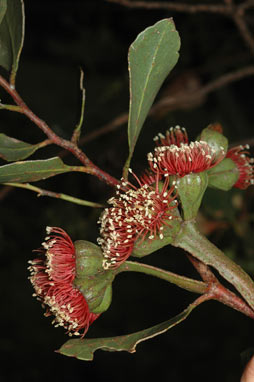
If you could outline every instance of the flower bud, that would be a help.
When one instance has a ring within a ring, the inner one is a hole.
[[[107,310],[111,303],[112,293],[112,284],[114,277],[114,273],[111,271],[105,271],[103,267],[103,255],[101,249],[96,245],[87,241],[79,240],[74,243],[75,247],[76,263],[76,276],[73,284],[78,288],[85,298],[91,311],[96,314],[101,313]]]
[[[75,249],[76,263],[76,278],[81,279],[89,277],[94,276],[104,271],[102,266],[102,262],[103,258],[101,250],[97,245],[88,241],[82,240],[78,240],[74,242]]]
[[[213,150],[214,155],[215,154],[216,159],[222,160],[225,156],[228,148],[228,141],[226,137],[222,134],[222,129],[220,125],[218,124],[212,124],[207,127],[203,129],[199,137],[199,141],[206,141]]]
[[[173,182],[177,190],[177,195],[180,200],[183,213],[184,220],[190,220],[196,217],[197,214],[202,201],[203,196],[208,184],[208,176],[206,171],[195,174],[194,173],[186,175],[182,178],[172,177],[174,179]]]

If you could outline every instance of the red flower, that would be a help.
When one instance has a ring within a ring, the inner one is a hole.
[[[43,244],[44,250],[42,251],[45,256],[41,258],[28,262],[31,264],[28,268],[32,274],[29,278],[35,290],[35,296],[47,307],[46,316],[55,315],[53,322],[56,326],[62,326],[67,329],[69,334],[80,335],[79,331],[83,329],[82,338],[92,323],[99,315],[90,312],[87,302],[82,293],[75,287],[73,283],[75,276],[75,248],[70,238],[66,232],[59,228],[53,227],[47,227],[48,236]]]
[[[254,158],[250,158],[249,156],[250,154],[248,150],[249,149],[249,145],[241,146],[241,145],[228,150],[226,157],[231,159],[236,165],[238,169],[239,173],[239,177],[237,181],[234,185],[234,187],[241,189],[245,189],[249,186],[254,184]]]
[[[161,188],[159,185],[159,175],[157,174],[155,181],[155,188],[148,184],[144,184],[134,175],[138,182],[140,187],[137,187],[126,181],[122,181],[121,186],[118,186],[117,197],[113,197],[108,202],[114,206],[105,209],[99,220],[101,226],[100,231],[101,237],[97,239],[99,244],[102,248],[104,259],[103,265],[105,269],[118,267],[122,263],[128,259],[132,252],[136,241],[141,238],[140,243],[147,237],[151,240],[158,238],[163,240],[163,230],[165,225],[170,226],[169,221],[174,218],[171,211],[178,205],[175,201],[175,196],[173,195],[174,187],[168,188],[170,180],[166,179]],[[120,189],[124,190],[120,193]]]
[[[161,180],[162,178],[162,176],[151,171],[147,169],[139,178],[140,186],[148,185],[150,186],[156,183],[157,177],[160,178],[157,180]]]
[[[172,128],[166,133],[166,137],[160,134],[159,137],[155,138],[158,147],[155,148],[154,153],[148,153],[148,159],[151,170],[165,176],[176,175],[182,177],[188,174],[202,172],[211,168],[218,164],[223,159],[225,155],[223,148],[221,148],[221,152],[219,156],[217,156],[214,149],[205,141],[197,141],[188,143],[188,139],[187,134],[184,129],[181,129],[177,126],[176,128]],[[160,144],[158,141],[160,138]]]

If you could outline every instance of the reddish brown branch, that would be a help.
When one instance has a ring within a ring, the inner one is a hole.
[[[152,108],[150,112],[152,114],[156,112],[163,107],[169,107],[167,108],[178,107],[182,104],[185,104],[196,99],[197,100],[222,87],[229,84],[248,76],[254,75],[254,66],[248,66],[248,67],[240,69],[231,73],[227,73],[219,77],[205,85],[201,88],[193,92],[187,92],[179,97],[166,97],[157,102]]]
[[[139,8],[151,10],[152,9],[160,9],[169,10],[177,12],[188,13],[198,13],[202,12],[220,14],[232,18],[238,29],[245,43],[250,50],[253,55],[254,53],[254,39],[252,35],[244,18],[244,14],[248,8],[254,8],[254,4],[253,0],[248,0],[243,3],[238,5],[234,5],[232,0],[224,0],[224,4],[193,4],[183,3],[175,2],[177,3],[167,2],[148,2],[144,1],[124,0],[106,0],[109,2],[114,3],[130,8]]]
[[[109,2],[114,3],[125,6],[131,8],[155,9],[162,9],[175,11],[179,12],[192,13],[203,12],[216,13],[228,15],[230,11],[227,5],[211,4],[199,4],[193,5],[186,3],[181,3],[175,2],[177,3],[165,2],[149,2],[143,1],[121,0],[106,0]]]
[[[233,20],[239,31],[246,45],[250,50],[251,54],[254,55],[254,40],[252,35],[244,18],[243,9],[239,8],[234,12],[232,12],[232,16]]]
[[[203,280],[207,285],[207,289],[203,296],[198,299],[198,303],[208,300],[213,299],[211,300],[216,300],[244,314],[254,319],[254,311],[239,297],[237,295],[226,288],[221,284],[212,272],[208,266],[196,259],[191,255],[187,255],[189,259],[193,265],[200,275]]]
[[[22,99],[14,88],[0,75],[0,84],[13,99],[17,106],[19,106],[19,112],[25,115],[36,125],[40,128],[49,139],[52,143],[57,145],[72,153],[85,167],[87,167],[89,173],[95,176],[104,181],[110,185],[115,186],[119,184],[119,181],[107,173],[103,171],[94,164],[76,144],[70,141],[64,139],[55,134],[51,128],[42,120],[32,112]]]

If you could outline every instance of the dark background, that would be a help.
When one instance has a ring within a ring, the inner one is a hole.
[[[97,221],[100,211],[48,198],[40,198],[28,191],[0,187],[1,214],[0,224],[1,300],[0,381],[40,381],[51,378],[56,381],[111,380],[147,379],[153,374],[157,380],[182,381],[188,380],[236,382],[240,380],[241,366],[240,353],[253,345],[253,322],[248,318],[216,302],[206,303],[196,309],[186,321],[165,334],[138,345],[136,354],[96,351],[93,363],[65,357],[55,352],[68,338],[62,329],[55,329],[45,317],[39,303],[32,296],[33,290],[28,280],[27,261],[33,257],[32,250],[38,248],[43,239],[46,225],[63,227],[74,240],[81,239],[95,241],[98,235]],[[85,120],[83,134],[88,134],[100,128],[119,115],[128,111],[128,82],[127,55],[128,47],[142,30],[163,18],[173,17],[182,41],[179,62],[162,88],[159,97],[193,87],[198,88],[223,74],[251,64],[254,60],[231,19],[216,14],[204,13],[190,14],[159,10],[131,9],[99,0],[89,1],[56,1],[26,0],[26,35],[17,78],[17,89],[31,109],[42,118],[61,136],[69,138],[79,117],[79,66],[84,70],[86,93]],[[194,103],[190,102],[172,110],[163,110],[147,119],[136,148],[132,166],[138,174],[145,168],[146,153],[153,148],[152,136],[176,124],[187,127],[191,140],[209,123],[220,122],[231,143],[253,142],[253,77],[248,77],[220,89]],[[193,300],[195,296],[159,280],[138,274],[122,274],[114,282],[112,306],[90,328],[88,337],[104,337],[124,334],[143,329],[168,319],[179,313]],[[228,193],[208,190],[199,217],[202,229],[214,242],[253,275],[254,269],[253,230],[253,187],[244,192],[234,190]],[[106,171],[119,178],[128,152],[126,125],[88,142],[83,147],[89,158]],[[111,189],[95,178],[80,174],[65,174],[37,184],[42,187],[96,202],[104,202],[112,193]],[[36,126],[22,116],[1,110],[1,132],[33,144],[45,138]],[[167,248],[147,257],[146,262],[189,276],[198,277],[185,257],[183,251]],[[51,147],[40,151],[30,158],[46,158],[60,153],[58,148]],[[249,12],[248,23],[253,32],[254,14]],[[78,163],[68,154],[64,159],[66,163]],[[8,98],[1,92],[3,103]],[[202,3],[190,0],[186,3]]]

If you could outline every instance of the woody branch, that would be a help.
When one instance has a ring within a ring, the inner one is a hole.
[[[13,86],[6,81],[1,75],[0,77],[0,86],[10,95],[17,106],[9,105],[5,105],[1,104],[1,107],[8,110],[13,110],[22,114],[26,115],[36,126],[40,128],[50,141],[52,143],[72,153],[85,167],[85,172],[95,176],[101,180],[112,186],[115,186],[119,184],[119,181],[113,177],[96,166],[77,145],[77,144],[68,140],[62,138],[55,134],[53,130],[41,119],[30,110]]]

